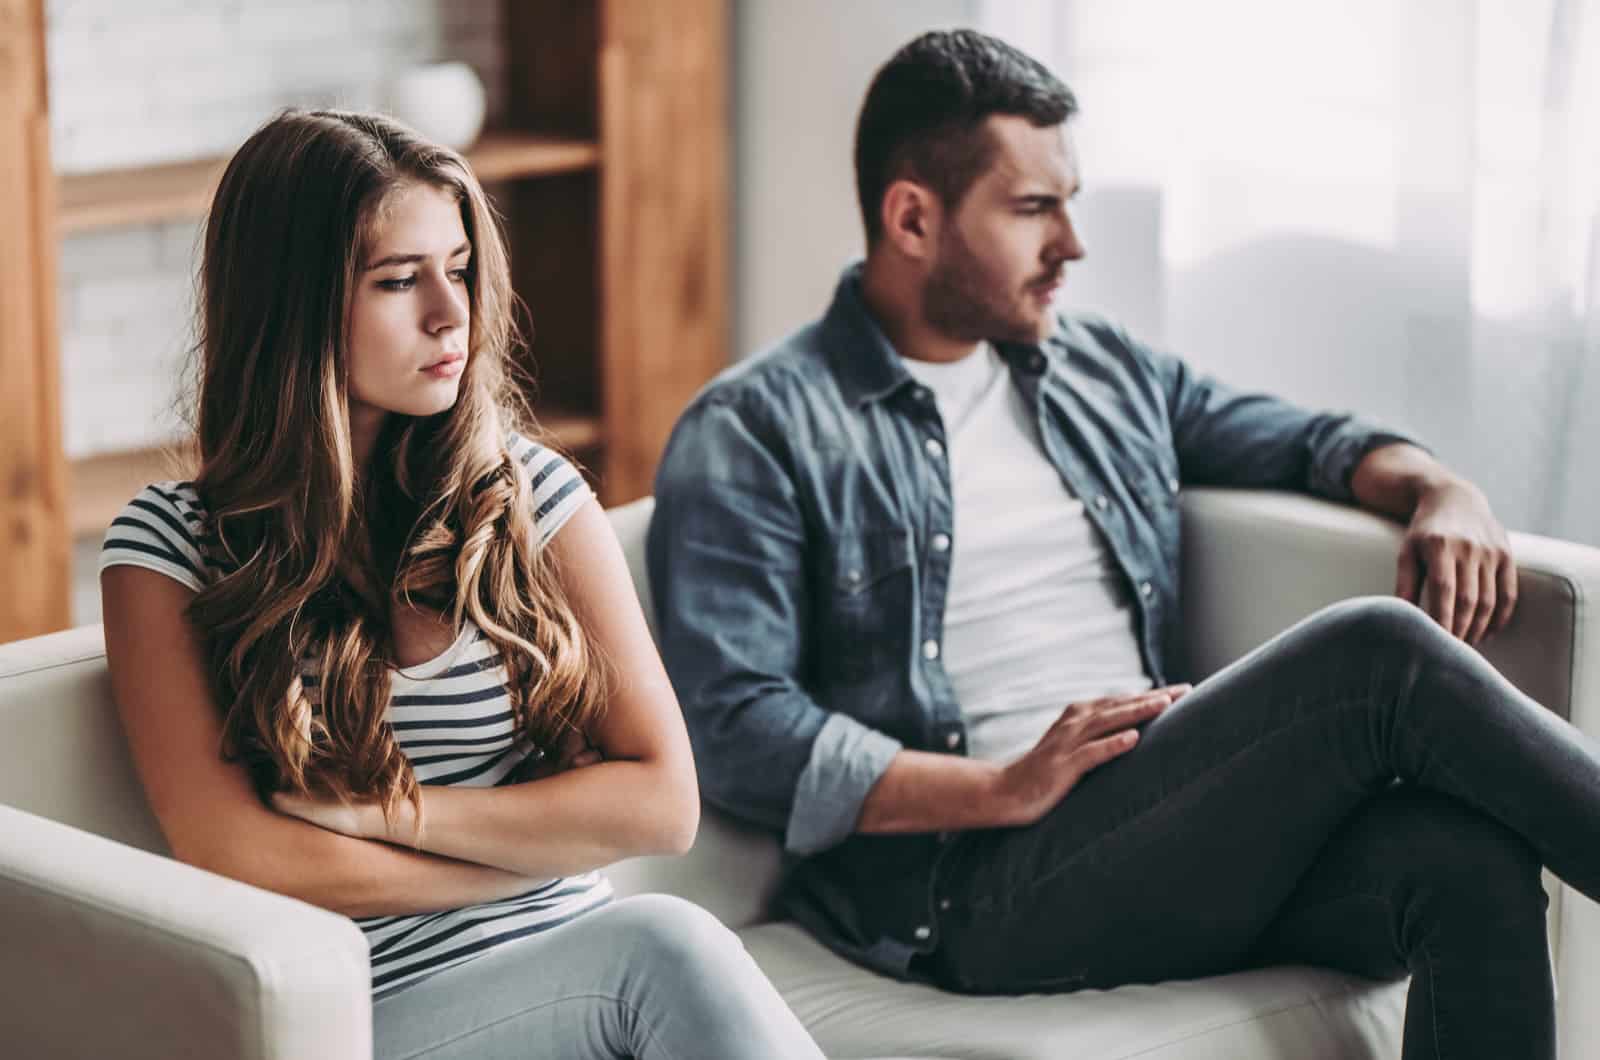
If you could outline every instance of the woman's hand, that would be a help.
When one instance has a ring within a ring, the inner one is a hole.
[[[270,802],[273,809],[330,831],[353,837],[409,844],[415,839],[410,824],[415,815],[409,800],[404,800],[397,806],[394,820],[385,820],[380,803],[369,800],[346,801],[330,798],[316,798],[284,792],[272,793]],[[554,753],[527,760],[513,775],[516,783],[541,779],[601,762],[603,757],[581,732],[574,730],[565,737]]]
[[[582,732],[574,730],[566,734],[554,753],[548,753],[535,759],[531,757],[517,772],[516,779],[518,783],[542,779],[574,769],[599,763],[604,759],[599,750],[593,747]]]
[[[321,799],[284,792],[276,792],[269,797],[272,808],[281,813],[301,819],[324,829],[355,838],[387,839],[388,830],[380,804],[373,801],[346,802],[335,799]]]

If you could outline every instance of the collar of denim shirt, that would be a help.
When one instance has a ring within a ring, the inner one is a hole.
[[[822,321],[823,345],[844,398],[855,407],[882,400],[916,382],[867,306],[862,291],[863,261],[857,260],[843,270],[832,301]],[[1031,375],[1042,375],[1052,362],[1055,343],[1049,340],[1039,345],[1004,342],[992,344],[1013,369]]]

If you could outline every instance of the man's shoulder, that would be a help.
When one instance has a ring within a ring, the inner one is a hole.
[[[702,413],[708,409],[732,407],[760,414],[805,404],[819,395],[836,389],[823,338],[821,322],[813,322],[724,369],[701,389],[686,411],[686,416]]]
[[[1063,357],[1107,358],[1125,360],[1136,356],[1137,344],[1123,327],[1105,315],[1091,311],[1071,311],[1057,313],[1055,329],[1045,346]]]

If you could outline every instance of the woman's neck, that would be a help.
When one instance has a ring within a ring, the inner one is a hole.
[[[351,447],[354,470],[358,480],[365,481],[378,437],[389,414],[386,410],[352,402],[350,407]]]

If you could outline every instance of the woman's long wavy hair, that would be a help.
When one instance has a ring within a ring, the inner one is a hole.
[[[558,585],[552,563],[537,545],[528,475],[505,446],[508,429],[542,441],[512,373],[518,342],[505,241],[495,213],[463,158],[378,115],[293,109],[266,123],[237,151],[223,174],[206,222],[200,279],[194,422],[200,467],[194,483],[208,516],[201,543],[223,573],[195,597],[187,613],[201,634],[214,693],[224,712],[223,754],[248,765],[259,789],[380,801],[388,813],[403,799],[418,800],[417,780],[385,721],[394,659],[391,608],[416,606],[446,617],[459,635],[468,616],[502,652],[518,733],[538,748],[552,748],[573,731],[587,732],[605,702],[606,668]],[[351,298],[382,209],[398,189],[427,184],[455,195],[470,244],[468,355],[454,405],[433,416],[388,415],[365,473],[354,465],[351,443],[348,343]],[[313,706],[299,676],[304,660],[319,674],[319,703]]]

